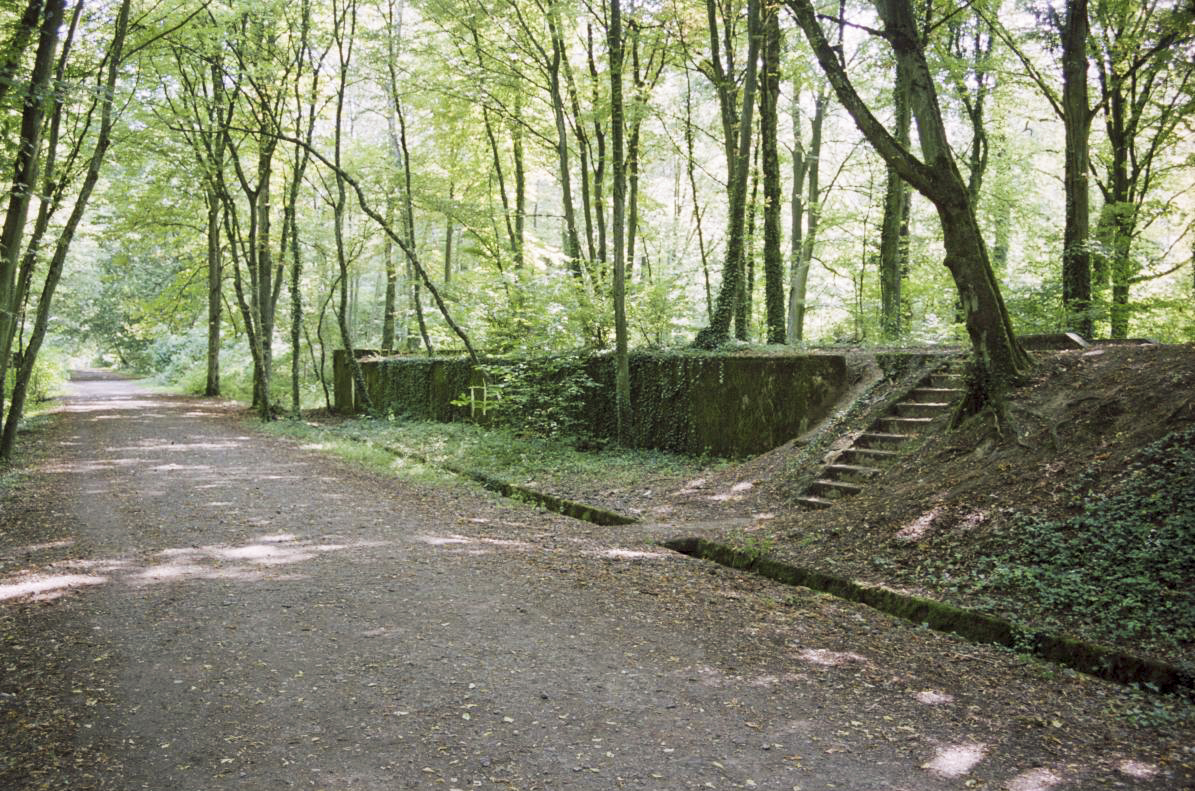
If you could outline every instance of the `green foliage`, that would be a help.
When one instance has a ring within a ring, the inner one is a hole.
[[[743,554],[749,561],[753,563],[768,555],[773,551],[775,544],[773,537],[769,535],[749,533],[741,529],[728,534],[728,543],[733,549]]]
[[[1092,624],[1101,636],[1115,640],[1143,641],[1172,646],[1195,642],[1195,590],[1191,585],[1191,569],[1195,568],[1195,427],[1169,434],[1143,450],[1110,492],[1096,495],[1082,490],[1087,477],[1077,477],[1074,494],[1082,512],[1059,520],[1021,514],[1016,521],[1016,537],[1002,553],[989,555],[974,571],[974,589],[1007,591],[1047,612],[1071,613]]]
[[[532,358],[482,366],[486,381],[485,390],[486,397],[485,416],[495,424],[534,436],[547,437],[571,437],[585,439],[585,422],[578,404],[584,404],[597,386],[585,371],[584,359],[577,355],[557,355],[550,357]],[[475,390],[454,403],[475,404],[478,396]]]
[[[36,411],[36,405],[62,394],[69,379],[70,358],[67,352],[58,347],[44,347],[39,353],[34,365],[26,396],[26,415]],[[16,378],[16,370],[10,370],[5,382],[5,404],[11,398]]]

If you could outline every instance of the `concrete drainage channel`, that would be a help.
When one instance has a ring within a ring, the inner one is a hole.
[[[1096,677],[1125,684],[1140,684],[1160,691],[1195,697],[1195,672],[1169,664],[1067,637],[1034,631],[998,617],[932,600],[900,593],[886,588],[864,585],[848,579],[746,553],[723,544],[699,538],[680,538],[662,542],[663,546],[679,553],[714,562],[738,570],[748,571],[778,582],[805,587],[850,601],[864,604],[880,611],[944,632],[950,632],[976,643],[992,643],[1016,649]]]
[[[485,488],[506,497],[534,505],[543,509],[601,526],[617,526],[635,524],[640,520],[617,512],[524,487],[489,475],[482,472],[444,463],[434,462],[425,457],[360,435],[346,434],[346,438],[380,449],[392,455],[440,469],[477,482]]]
[[[1195,672],[1169,664],[1071,638],[1032,630],[992,615],[902,593],[887,588],[865,585],[842,577],[746,553],[720,543],[690,536],[662,541],[661,546],[684,555],[715,562],[733,569],[754,573],[777,582],[807,588],[853,602],[864,604],[880,611],[939,631],[952,633],[976,643],[989,643],[1013,648],[1096,677],[1125,684],[1141,684],[1160,691],[1195,698]],[[477,482],[490,491],[598,526],[620,526],[638,524],[639,520],[620,513],[517,485],[481,472],[432,461],[422,456],[363,436],[347,434],[348,439],[375,447],[395,456],[432,466]]]

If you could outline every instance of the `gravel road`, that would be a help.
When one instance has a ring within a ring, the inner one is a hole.
[[[155,394],[134,382],[91,371],[78,376],[56,424],[28,440],[37,453],[30,472],[9,486],[0,509],[0,667],[0,788],[211,790],[222,789],[731,789],[1176,788],[1192,783],[1191,727],[1161,718],[1156,727],[1137,728],[1151,702],[1108,684],[932,632],[828,597],[755,579],[659,549],[637,527],[601,528],[503,501],[468,484],[420,484],[367,472],[282,439],[263,436],[231,405]]]

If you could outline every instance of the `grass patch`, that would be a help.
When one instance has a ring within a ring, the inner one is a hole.
[[[271,434],[300,441],[304,448],[330,454],[349,462],[360,465],[376,472],[393,475],[406,480],[422,483],[444,483],[450,481],[459,481],[458,477],[432,466],[409,459],[398,457],[380,448],[341,435],[337,432],[303,422],[290,420],[278,420],[267,424],[255,423],[255,426]]]
[[[390,419],[360,418],[317,426],[306,422],[276,421],[268,430],[317,443],[328,443],[333,452],[351,453],[347,446],[366,447],[362,439],[405,450],[413,456],[424,458],[431,464],[465,469],[547,492],[583,497],[610,491],[627,490],[643,484],[645,475],[679,478],[696,475],[723,463],[659,451],[612,448],[583,451],[565,441],[527,436],[508,429],[483,427],[467,423],[445,423]]]

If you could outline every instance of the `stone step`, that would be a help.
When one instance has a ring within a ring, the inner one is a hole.
[[[797,503],[807,508],[816,509],[825,509],[830,507],[834,504],[832,500],[810,495],[795,498]]]
[[[903,417],[890,415],[878,419],[876,423],[882,430],[897,433],[916,434],[929,425],[933,419],[926,417]]]
[[[839,458],[849,464],[862,464],[873,467],[878,464],[887,464],[893,461],[902,454],[898,451],[866,447],[852,447],[842,452]]]
[[[961,373],[954,373],[936,372],[929,377],[929,385],[935,388],[942,388],[961,389],[965,382],[965,375]]]
[[[835,463],[826,466],[823,472],[824,478],[842,482],[862,482],[880,473],[880,469],[866,466],[840,463]]]
[[[881,448],[889,448],[900,445],[913,438],[912,435],[906,434],[877,431],[869,431],[858,436],[855,441],[855,446],[868,449]]]
[[[936,418],[948,412],[952,405],[946,402],[934,402],[904,401],[895,405],[897,417],[919,417]]]
[[[909,399],[916,402],[937,403],[945,402],[950,403],[963,396],[964,390],[960,388],[938,387],[918,387],[909,392]]]
[[[808,493],[833,500],[841,497],[855,495],[863,490],[863,486],[856,484],[827,479],[817,479],[810,485]]]

